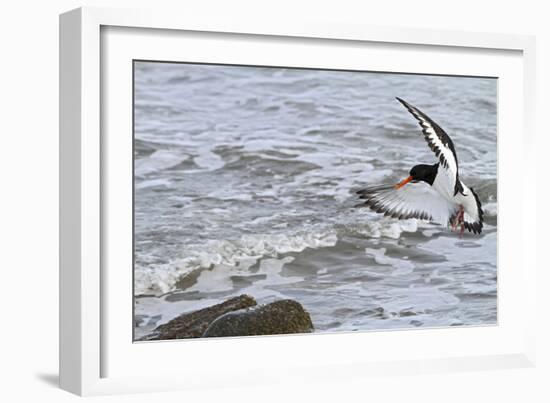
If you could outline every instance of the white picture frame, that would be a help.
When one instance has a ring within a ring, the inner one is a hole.
[[[62,388],[80,395],[146,392],[237,384],[241,385],[310,379],[319,380],[373,375],[521,367],[534,366],[535,311],[536,245],[534,241],[536,211],[528,207],[535,191],[499,193],[499,209],[518,203],[522,206],[516,223],[508,223],[499,211],[499,261],[521,268],[499,281],[499,326],[474,329],[435,329],[418,331],[269,337],[137,344],[121,334],[130,326],[131,318],[118,329],[117,325],[127,312],[129,304],[109,298],[110,289],[127,280],[127,270],[119,277],[109,270],[112,251],[105,232],[113,216],[105,213],[111,209],[108,195],[115,170],[109,161],[121,148],[104,137],[113,124],[126,124],[131,105],[124,106],[124,96],[120,97],[116,123],[109,122],[110,108],[125,90],[104,77],[105,57],[115,57],[107,48],[114,47],[119,58],[140,58],[131,54],[136,48],[121,42],[142,32],[140,47],[157,47],[157,58],[181,39],[178,33],[192,32],[195,38],[215,33],[217,41],[233,35],[250,38],[259,47],[266,41],[285,44],[291,41],[307,47],[316,41],[335,50],[349,45],[374,44],[382,49],[393,46],[398,55],[408,47],[430,59],[430,51],[449,53],[449,60],[458,60],[469,52],[475,57],[510,54],[510,89],[522,99],[500,104],[499,133],[506,147],[499,143],[499,192],[503,173],[510,179],[515,175],[505,162],[515,150],[527,162],[535,152],[534,134],[535,46],[534,37],[514,35],[357,26],[309,20],[298,24],[272,21],[267,18],[225,20],[147,10],[123,10],[96,8],[82,8],[60,15],[60,382]],[[391,356],[382,347],[379,353],[366,347],[364,354],[348,355],[334,350],[340,345],[352,346],[391,343],[398,347],[405,341],[419,348],[415,354],[397,347]],[[186,363],[176,360],[157,375],[137,370],[133,359],[154,360],[159,356],[186,354]],[[436,73],[442,68],[434,58],[430,71],[425,64],[409,65],[405,71]],[[215,370],[198,362],[206,351],[220,361]],[[522,189],[535,189],[536,176],[523,177]],[[468,67],[456,62],[452,74],[468,74]],[[292,357],[278,360],[277,356],[290,349]],[[101,36],[115,26],[113,40]],[[108,74],[127,74],[115,66]],[[272,55],[259,62],[268,65],[273,60]],[[242,359],[242,351],[248,351],[251,360]],[[252,52],[251,60],[262,56],[262,52]],[[501,126],[501,117],[513,119]],[[243,371],[231,373],[237,364]],[[325,349],[325,355],[316,354],[319,348]],[[124,222],[114,231],[124,231]],[[264,355],[264,364],[254,358]],[[117,40],[115,30],[123,34]],[[123,168],[117,175],[127,175]],[[316,59],[315,66],[325,62]],[[521,303],[511,300],[513,294]]]

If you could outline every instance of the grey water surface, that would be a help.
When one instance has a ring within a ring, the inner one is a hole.
[[[144,62],[135,62],[134,221],[136,337],[184,312],[208,306],[246,292],[262,303],[282,298],[296,299],[309,311],[318,332],[493,324],[497,321],[497,151],[496,79],[481,78]],[[486,223],[481,236],[466,233],[462,238],[447,227],[416,220],[397,221],[364,209],[352,208],[358,201],[353,191],[369,185],[398,182],[416,163],[436,163],[414,118],[394,99],[398,95],[436,120],[454,140],[462,180],[477,191],[485,209]]]

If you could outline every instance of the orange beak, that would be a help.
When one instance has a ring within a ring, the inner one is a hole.
[[[412,178],[414,177],[410,176],[408,177],[399,183],[394,186],[395,189],[399,189],[414,179]]]

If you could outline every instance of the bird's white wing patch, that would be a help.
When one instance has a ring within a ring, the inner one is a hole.
[[[443,181],[451,188],[444,190],[452,196],[462,190],[458,174],[458,163],[455,150],[454,145],[451,139],[441,127],[424,113],[417,108],[409,104],[404,100],[397,98],[416,119],[420,125],[426,141],[431,149],[439,160],[440,166],[439,174],[444,174],[447,180]]]
[[[367,207],[376,212],[399,219],[415,218],[437,222],[441,224],[446,225],[454,214],[456,210],[456,206],[452,204],[431,188],[431,186],[424,182],[409,183],[398,190],[392,185],[387,185],[375,186],[364,189],[357,192],[364,201],[356,207]]]

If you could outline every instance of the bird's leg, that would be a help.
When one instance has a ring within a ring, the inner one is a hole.
[[[464,232],[464,209],[462,205],[460,205],[459,210],[456,215],[452,223],[451,222],[452,231],[457,230],[459,230],[458,229],[460,225],[460,233],[461,237]]]
[[[460,231],[460,237],[462,238],[463,235],[465,230],[464,217],[464,209],[462,205],[460,205],[460,209],[458,215],[458,223],[459,223],[461,228]]]
[[[452,230],[458,229],[458,228],[460,221],[460,209],[456,214],[452,224]]]

